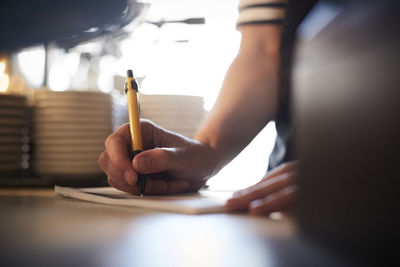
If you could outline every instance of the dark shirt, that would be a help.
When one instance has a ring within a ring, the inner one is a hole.
[[[294,49],[296,38],[296,31],[298,27],[317,1],[318,0],[289,0],[286,11],[286,17],[283,23],[283,29],[281,45],[280,72],[280,87],[278,111],[274,120],[276,125],[277,135],[274,148],[270,156],[269,161],[268,170],[272,169],[285,162],[295,159],[293,146],[291,116],[290,102],[291,96],[291,79],[290,81]]]

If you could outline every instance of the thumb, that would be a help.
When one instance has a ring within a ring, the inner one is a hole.
[[[177,148],[155,148],[153,149],[144,151],[136,155],[132,163],[134,169],[140,173],[147,174],[173,170],[178,166],[177,159]]]

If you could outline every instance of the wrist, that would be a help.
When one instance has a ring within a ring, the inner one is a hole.
[[[204,179],[208,179],[218,173],[220,169],[224,166],[223,154],[215,147],[209,142],[206,140],[195,137],[194,142],[195,142],[197,147],[198,147],[197,155],[202,155],[197,159],[201,161],[204,168],[203,174]]]

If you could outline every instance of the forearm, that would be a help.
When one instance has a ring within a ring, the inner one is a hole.
[[[215,159],[217,162],[215,167],[217,170],[231,160],[241,151],[274,116],[277,108],[278,93],[277,89],[278,71],[278,51],[275,47],[260,45],[260,42],[252,42],[247,38],[245,44],[243,41],[238,55],[232,63],[227,73],[219,95],[213,108],[201,126],[195,137],[195,139],[211,147],[214,152]]]

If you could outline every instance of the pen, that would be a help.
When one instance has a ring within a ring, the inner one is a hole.
[[[128,105],[129,123],[130,127],[131,149],[130,159],[132,161],[134,157],[138,154],[143,151],[141,128],[139,115],[138,100],[137,94],[138,92],[138,86],[133,76],[132,70],[127,70],[127,76],[125,84],[125,91],[127,95]],[[138,179],[137,183],[139,188],[140,196],[143,197],[145,189],[145,182],[146,184],[145,175],[138,173]]]

